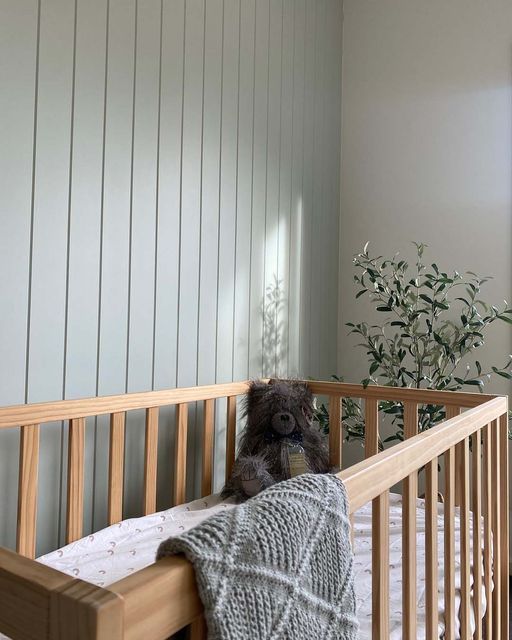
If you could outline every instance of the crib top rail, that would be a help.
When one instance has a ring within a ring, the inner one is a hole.
[[[435,459],[492,421],[507,413],[507,398],[498,396],[485,403],[447,420],[430,429],[389,448],[375,456],[370,457],[337,474],[345,484],[350,505],[350,514],[355,511],[431,461]]]
[[[242,395],[246,393],[249,385],[248,381],[229,383],[107,396],[8,406],[0,408],[0,429],[25,425],[38,424],[103,415],[153,407],[168,406]],[[329,382],[306,381],[314,394],[336,397],[370,398],[381,400],[410,401],[427,404],[437,404],[446,406],[475,407],[496,397],[489,394],[444,391],[371,385],[367,387],[356,384]]]
[[[249,383],[246,381],[194,387],[182,388],[107,396],[10,406],[0,408],[0,429],[23,425],[47,423],[57,421],[103,415],[153,407],[168,406],[240,395],[245,394],[248,388]]]

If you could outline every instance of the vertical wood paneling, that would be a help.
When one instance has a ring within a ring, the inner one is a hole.
[[[184,94],[183,100],[181,190],[180,241],[180,273],[178,341],[178,385],[196,384],[198,307],[197,289],[199,282],[199,251],[201,204],[201,151],[203,127],[202,121],[203,88],[204,0],[187,0],[186,5],[185,28]]]
[[[184,40],[185,0],[174,0],[162,4],[162,21],[161,64],[159,78],[159,120],[157,206],[157,230],[156,245],[154,343],[153,364],[153,385],[155,389],[175,387],[176,377],[179,274],[179,234],[181,179],[181,152],[182,130]],[[159,467],[157,501],[159,509],[169,506],[168,490],[172,477],[172,469],[168,462],[172,457],[174,442],[173,434],[175,410],[171,407],[160,409],[160,423],[162,427],[159,431],[158,462]]]
[[[263,366],[262,351],[264,284],[265,226],[265,197],[267,186],[266,173],[267,152],[268,92],[269,52],[269,30],[270,8],[269,0],[257,0],[256,5],[256,36],[255,57],[254,135],[252,188],[251,259],[250,307],[249,375],[253,377],[261,375]]]
[[[312,217],[313,211],[318,204],[313,202],[313,160],[314,140],[315,82],[316,71],[315,66],[316,4],[315,0],[306,0],[305,25],[305,66],[304,70],[305,76],[303,138],[302,220],[301,271],[300,312],[299,342],[300,346],[299,363],[299,371],[309,371],[312,376],[316,375],[311,362],[310,344],[312,321],[310,297],[313,282],[312,277],[312,266],[313,258],[311,250],[312,242],[312,236],[314,232]]]
[[[249,363],[249,309],[251,262],[251,236],[253,181],[253,149],[254,141],[253,132],[254,116],[255,46],[255,0],[242,0],[240,4],[240,49],[238,102],[237,193],[235,286],[234,315],[233,358],[233,379],[244,379],[248,377]]]
[[[1,2],[0,7],[0,85],[3,89],[0,94],[0,295],[2,300],[8,301],[9,313],[0,313],[0,402],[7,404],[25,402],[25,390],[27,322],[28,315],[33,165],[35,109],[35,97],[38,75],[38,2]],[[15,489],[16,484],[18,434],[16,430],[8,430],[0,435],[0,486]],[[16,499],[10,499],[0,506],[3,516],[0,521],[0,540],[7,546],[14,547],[16,532]]]
[[[64,385],[63,377],[65,353],[66,285],[68,245],[68,218],[74,66],[75,4],[66,0],[53,0],[41,4],[38,90],[37,97],[37,133],[35,141],[32,255],[28,344],[28,364],[26,398],[28,402],[59,399],[63,397]],[[60,512],[62,493],[60,470],[67,463],[62,448],[62,424],[45,425],[41,433],[40,452],[40,469],[37,555],[41,551],[56,547],[59,543]]]
[[[323,89],[325,76],[325,65],[323,60],[325,47],[325,34],[324,21],[326,0],[315,0],[314,4],[315,12],[315,40],[314,49],[315,73],[313,89],[314,95],[313,122],[312,173],[312,195],[311,210],[312,230],[310,238],[311,266],[311,288],[307,294],[309,299],[311,323],[308,344],[310,355],[310,366],[314,376],[320,376],[321,364],[321,351],[323,340],[323,324],[326,310],[320,303],[325,285],[323,281],[325,265],[325,245],[323,241],[323,235],[325,223],[324,209],[325,205],[324,176],[323,170],[325,158],[324,137],[324,120],[325,98]]]
[[[276,371],[278,375],[285,376],[288,370],[289,334],[290,266],[290,250],[291,198],[292,160],[292,118],[294,48],[294,0],[283,0],[281,56],[281,81],[279,157],[279,181],[277,233],[277,279],[280,284],[282,303],[277,309],[276,318],[276,331],[277,335],[276,354]]]
[[[96,395],[97,390],[97,366],[98,312],[100,299],[101,235],[102,209],[103,155],[107,10],[107,0],[96,0],[77,4],[77,21],[72,154],[70,159],[71,169],[69,192],[69,248],[67,278],[65,368],[65,384],[64,397],[71,398]],[[93,474],[88,474],[84,487],[84,532],[92,531],[93,483]],[[87,428],[85,437],[87,441],[85,467],[93,469],[95,452],[93,428]],[[62,482],[65,487],[66,474],[63,469]]]
[[[98,333],[97,395],[124,393],[126,382],[127,330],[129,267],[129,253],[131,162],[131,138],[133,115],[133,97],[135,38],[135,0],[109,0],[108,64],[106,70],[105,123],[105,136],[103,152],[103,165],[102,206],[101,299]],[[94,517],[93,529],[105,526],[109,520],[107,509],[107,483],[109,440],[109,418],[105,416],[98,418],[96,424]]]
[[[153,2],[138,2],[135,38],[135,70],[133,102],[130,219],[130,245],[128,351],[126,379],[126,391],[135,391],[151,388],[153,383],[154,280],[155,272],[156,197],[159,89],[160,43],[160,4]],[[126,430],[127,434],[126,447],[125,484],[127,514],[138,513],[142,502],[144,434],[142,411],[127,414]]]
[[[337,296],[337,272],[333,266],[339,212],[335,195],[339,181],[334,131],[339,133],[340,47],[341,12],[336,0],[96,0],[23,2],[0,4],[0,55],[2,146],[0,150],[0,220],[7,243],[0,252],[0,290],[11,311],[0,318],[1,400],[5,404],[212,382],[268,373],[313,375],[328,370],[336,336],[331,324]],[[140,512],[144,463],[144,415],[139,411],[126,416],[125,497],[120,484],[114,506],[108,495],[110,429],[108,416],[88,421],[85,431],[84,532],[104,526],[124,501],[127,515]],[[55,547],[64,536],[67,471],[67,432],[57,425],[45,425],[41,433],[38,554]],[[0,440],[0,481],[10,489],[0,508],[13,516],[0,526],[0,542],[14,547],[18,434],[5,429]],[[168,506],[174,442],[174,408],[161,408],[158,441],[157,505]],[[194,488],[199,490],[201,411],[190,405],[189,461]],[[226,403],[219,402],[214,441],[220,458],[225,448]],[[278,281],[280,310],[270,309],[263,333],[264,290]],[[222,482],[224,468],[214,468],[215,478]],[[320,329],[322,343],[309,340]]]
[[[278,325],[277,308],[283,296],[282,283],[278,279],[279,194],[280,172],[281,124],[281,102],[283,12],[283,0],[270,0],[268,60],[269,64],[268,72],[267,135],[266,182],[265,217],[265,251],[264,255],[265,295],[264,301],[265,309],[263,327],[263,376],[277,376],[277,353],[281,337]],[[269,293],[276,297],[268,297]]]
[[[293,3],[294,9],[294,40],[293,93],[291,118],[292,122],[292,142],[291,177],[289,261],[289,270],[290,274],[288,304],[288,370],[291,375],[297,374],[299,370],[300,335],[299,333],[300,323],[293,319],[300,317],[300,297],[302,270],[302,243],[304,211],[303,198],[303,174],[304,106],[305,75],[304,71],[305,59],[305,6],[305,0],[298,0]]]
[[[233,376],[233,339],[235,268],[237,210],[238,135],[239,124],[238,101],[238,90],[240,53],[239,32],[240,6],[239,0],[224,0],[223,47],[221,132],[220,193],[219,233],[217,332],[217,382],[223,382],[231,380]]]
[[[203,111],[203,129],[201,193],[201,236],[198,343],[197,362],[197,378],[199,385],[216,379],[217,311],[217,300],[219,217],[221,138],[222,74],[223,40],[223,0],[212,0],[206,3],[205,26],[205,49],[208,53],[204,58],[204,104],[208,106]]]

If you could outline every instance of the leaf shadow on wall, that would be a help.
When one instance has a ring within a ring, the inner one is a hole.
[[[267,286],[265,294],[261,304],[261,311],[263,319],[262,358],[262,367],[263,377],[268,377],[284,375],[286,371],[288,351],[288,325],[285,312],[287,300],[284,294],[281,280],[274,274],[272,283]]]

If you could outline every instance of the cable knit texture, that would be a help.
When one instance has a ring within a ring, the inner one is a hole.
[[[194,566],[199,593],[203,602],[210,640],[350,640],[357,638],[358,626],[356,616],[347,496],[342,482],[333,475],[305,474],[277,484],[237,507],[214,516],[183,535],[166,540],[159,546],[157,558],[184,552]]]

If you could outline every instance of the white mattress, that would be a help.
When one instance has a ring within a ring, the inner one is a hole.
[[[222,510],[233,508],[233,503],[229,501],[221,502],[217,495],[198,500],[148,516],[127,520],[104,529],[39,558],[40,562],[65,573],[100,586],[107,586],[152,563],[159,543],[170,536],[177,535],[195,526],[208,517]],[[371,639],[371,505],[366,505],[355,514],[354,523],[355,581],[361,640]],[[401,589],[402,585],[401,564],[401,495],[390,494],[390,639],[401,639]],[[417,501],[418,552],[417,572],[418,576],[417,607],[418,638],[425,637],[425,590],[424,579],[425,517],[424,500]],[[443,520],[442,505],[439,505],[438,519],[439,539],[439,607],[440,613],[439,638],[444,636],[443,609]],[[460,573],[457,561],[456,584],[456,598],[459,599]],[[459,518],[456,514],[456,550],[458,556],[459,540]]]

